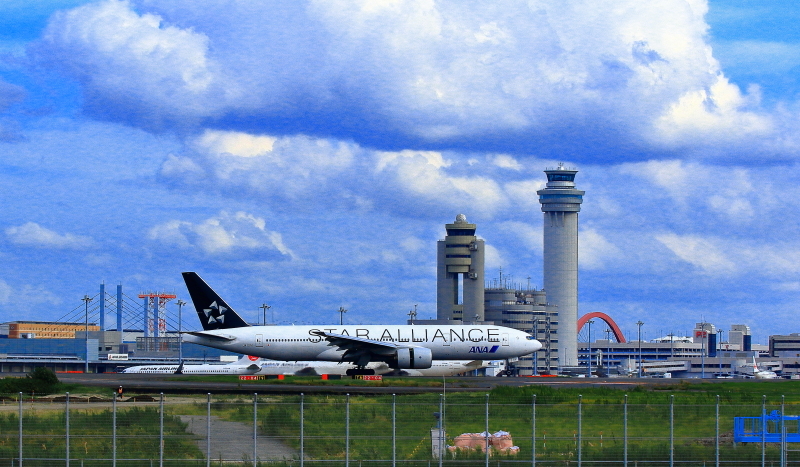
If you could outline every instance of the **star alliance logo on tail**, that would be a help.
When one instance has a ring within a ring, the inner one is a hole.
[[[210,325],[215,323],[219,324],[223,324],[225,316],[224,314],[227,310],[227,308],[223,306],[219,306],[215,300],[208,308],[203,310],[208,320],[207,323]],[[216,313],[213,311],[216,310]]]

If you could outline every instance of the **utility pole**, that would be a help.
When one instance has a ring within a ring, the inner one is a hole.
[[[187,303],[181,300],[179,298],[177,302],[178,308],[178,337],[179,359],[179,365],[183,361],[182,356],[182,306]]]
[[[272,308],[270,306],[265,303],[258,308],[261,308],[263,311],[263,325],[266,325],[266,311]],[[274,321],[274,313],[273,316],[273,324],[275,324]]]
[[[88,320],[88,304],[94,299],[86,295],[82,299],[85,304],[85,369],[84,373],[87,374],[89,373],[89,338],[88,331],[89,333]]]
[[[349,310],[342,308],[344,307],[340,307],[338,311],[340,314],[340,325],[343,325],[343,315]]]
[[[642,376],[642,368],[641,370],[642,362],[641,337],[641,326],[645,323],[640,320],[636,324],[638,327],[638,361],[639,359],[638,366],[638,377],[641,378]]]

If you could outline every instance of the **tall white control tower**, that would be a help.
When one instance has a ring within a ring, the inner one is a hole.
[[[578,282],[578,216],[585,191],[576,190],[574,180],[577,170],[564,168],[562,163],[557,168],[544,170],[548,181],[545,189],[537,191],[543,214],[543,286],[549,303],[558,307],[558,358],[560,367],[578,366],[577,347]]]

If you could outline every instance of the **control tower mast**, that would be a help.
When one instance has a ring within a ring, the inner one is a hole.
[[[564,168],[562,163],[555,169],[544,170],[548,181],[545,189],[537,191],[543,214],[543,285],[549,303],[558,306],[558,358],[560,367],[578,366],[577,347],[578,278],[578,216],[585,191],[575,189],[574,177],[578,170]]]

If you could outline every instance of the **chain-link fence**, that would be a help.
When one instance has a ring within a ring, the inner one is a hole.
[[[534,396],[526,403],[493,400],[488,394],[461,393],[444,395],[362,396],[323,395],[181,396],[135,396],[126,398],[66,395],[35,397],[19,394],[0,398],[0,466],[246,466],[367,466],[376,467],[564,465],[610,466],[773,466],[800,465],[800,452],[794,447],[800,436],[797,417],[788,414],[800,411],[800,406],[777,401],[738,405],[721,404],[689,405],[677,403],[671,396],[665,404],[630,404],[626,401],[609,403],[601,399],[542,404]],[[749,417],[735,430],[736,417]],[[745,428],[746,442],[735,436]]]

